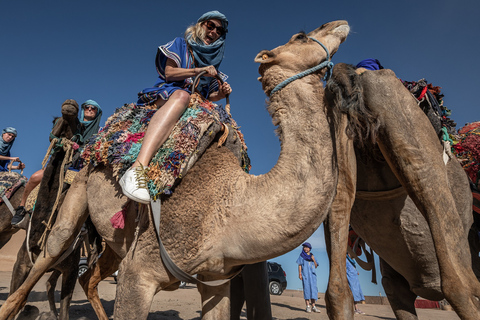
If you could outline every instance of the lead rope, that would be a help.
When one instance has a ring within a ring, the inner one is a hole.
[[[57,193],[56,199],[51,212],[48,222],[42,221],[46,228],[39,241],[40,249],[43,251],[47,237],[47,233],[51,230],[54,213],[57,208],[63,189],[63,183],[65,175],[65,164],[72,162],[72,159],[75,148],[76,143],[72,141],[65,138],[61,138],[59,143],[57,143],[59,139],[57,138],[53,138],[49,150],[50,152],[53,148],[53,144],[56,147],[62,147],[65,152],[65,155],[62,162],[61,167],[59,181],[59,187]],[[48,151],[42,164],[42,169],[44,167],[49,155]]]
[[[276,86],[270,93],[270,97],[276,92],[282,89],[287,85],[292,82],[298,79],[302,78],[315,72],[326,67],[327,69],[324,79],[325,81],[329,79],[332,73],[332,69],[334,65],[331,61],[330,53],[329,52],[325,45],[324,45],[319,41],[312,37],[308,37],[316,42],[326,51],[327,55],[326,60],[316,66],[304,71],[285,80]]]

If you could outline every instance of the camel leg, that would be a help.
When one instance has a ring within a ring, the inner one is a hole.
[[[98,292],[98,284],[104,279],[112,274],[117,270],[121,260],[108,245],[106,246],[104,251],[95,264],[84,273],[78,280],[92,306],[99,320],[107,320],[109,319],[101,302]]]
[[[231,280],[230,289],[230,297],[231,301],[230,312],[230,320],[240,319],[241,311],[244,303],[246,301],[247,319],[252,320],[272,319],[270,296],[269,289],[267,263],[265,261],[245,266],[240,275]]]
[[[0,249],[10,240],[13,235],[18,229],[12,229],[14,230],[10,230],[6,232],[3,232],[3,230],[0,234]]]
[[[87,207],[86,181],[87,182],[86,170],[82,170],[75,179],[63,203],[54,226],[47,240],[46,248],[38,257],[28,276],[20,287],[13,293],[7,299],[0,309],[0,320],[13,319],[18,312],[22,309],[26,302],[28,295],[38,281],[68,247],[73,241],[80,230],[88,214]]]
[[[24,241],[21,248],[17,254],[17,259],[15,263],[13,268],[10,286],[10,295],[16,291],[25,280],[29,273],[32,267],[31,264],[26,247],[26,242]]]
[[[330,319],[354,319],[354,313],[353,298],[349,288],[346,273],[346,259],[348,232],[351,209],[355,200],[356,182],[356,169],[355,154],[352,141],[346,137],[345,133],[346,118],[344,115],[339,125],[341,133],[336,140],[337,144],[337,157],[339,171],[337,188],[337,192],[330,212],[324,224],[325,228],[325,236],[327,251],[329,256],[330,270],[328,286],[325,297],[327,309],[327,313]]]
[[[397,319],[402,320],[418,320],[414,304],[417,295],[410,290],[409,285],[405,278],[388,265],[384,260],[380,258],[380,265],[382,277],[382,284],[393,311]]]
[[[46,288],[50,309],[52,313],[58,318],[58,312],[56,308],[54,293],[55,293],[55,288],[58,280],[61,274],[61,272],[57,270],[54,270],[51,275],[48,279],[46,283]]]
[[[442,291],[461,319],[480,319],[480,284],[472,271],[470,254],[466,234],[456,208],[452,194],[448,186],[447,172],[442,155],[442,148],[434,130],[412,96],[391,70],[381,70],[373,72],[365,72],[361,77],[364,90],[365,103],[376,112],[381,123],[378,139],[378,144],[387,162],[420,211],[425,217],[430,227],[440,268]]]
[[[230,299],[229,295],[230,291],[230,281],[222,285],[214,287],[210,287],[202,284],[197,284],[197,288],[201,295],[202,303],[202,320],[230,319]],[[203,281],[210,280],[206,277],[198,275],[198,278]]]
[[[230,295],[231,299],[230,312],[230,320],[239,320],[240,318],[242,309],[245,303],[245,298],[244,285],[243,276],[244,270],[240,274],[233,278],[230,282]]]
[[[158,284],[155,271],[148,267],[144,264],[142,270],[139,270],[138,265],[139,262],[131,258],[131,254],[127,254],[122,262],[119,270],[113,319],[119,320],[147,319],[154,296],[157,291]],[[158,257],[159,254],[157,250]]]
[[[69,309],[73,295],[75,286],[77,280],[78,272],[78,260],[76,266],[67,270],[62,273],[62,281],[61,296],[60,307],[59,320],[69,320]]]

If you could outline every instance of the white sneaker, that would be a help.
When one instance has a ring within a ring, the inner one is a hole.
[[[312,308],[312,312],[318,313],[322,313],[321,312],[320,310],[315,307],[317,306],[313,306]]]
[[[148,190],[147,183],[148,179],[145,172],[147,170],[141,165],[133,168],[128,169],[122,177],[119,182],[120,185],[125,196],[137,202],[141,203],[146,204],[150,203],[150,195]]]
[[[306,307],[306,312],[309,313],[311,312],[311,307],[309,306]]]

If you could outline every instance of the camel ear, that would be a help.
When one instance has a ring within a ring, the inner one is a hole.
[[[272,62],[275,58],[275,54],[272,52],[267,50],[263,50],[259,53],[258,53],[254,61],[258,63],[268,63]]]

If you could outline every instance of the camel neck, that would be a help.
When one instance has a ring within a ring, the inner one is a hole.
[[[290,248],[297,246],[316,230],[324,219],[333,200],[337,174],[334,167],[332,134],[326,108],[323,102],[323,88],[317,77],[310,76],[292,83],[277,94],[268,107],[274,120],[279,126],[277,130],[282,148],[277,164],[267,174],[249,178],[245,193],[238,193],[238,203],[251,203],[248,207],[240,205],[238,215],[245,224],[245,231],[236,239],[241,247],[250,247],[249,242],[253,243],[258,242],[258,236],[266,235],[262,242],[268,251],[251,251],[249,259],[256,261],[265,260],[288,252]],[[251,221],[246,221],[245,216],[251,216],[256,223],[252,226]],[[246,258],[242,252],[242,259]]]

